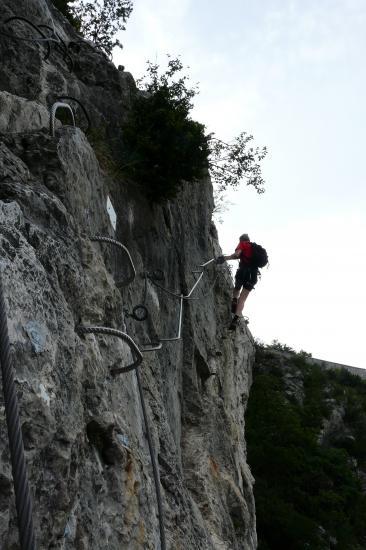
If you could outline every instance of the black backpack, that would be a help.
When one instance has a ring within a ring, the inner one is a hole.
[[[266,250],[260,245],[256,243],[252,242],[251,243],[253,254],[251,259],[251,263],[254,267],[259,268],[261,268],[268,264],[268,256]]]

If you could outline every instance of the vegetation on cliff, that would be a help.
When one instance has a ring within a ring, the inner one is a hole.
[[[230,188],[237,188],[244,181],[259,193],[264,193],[264,181],[261,170],[261,162],[267,154],[267,148],[252,147],[253,136],[244,131],[230,142],[219,139],[212,133],[207,133],[204,125],[191,117],[194,96],[198,93],[197,86],[190,88],[188,76],[182,74],[184,67],[179,58],[173,59],[168,56],[168,65],[166,72],[160,72],[159,65],[148,62],[146,75],[137,83],[142,89],[133,97],[127,120],[123,124],[123,140],[116,155],[116,144],[109,144],[107,138],[99,132],[94,132],[93,143],[98,155],[102,157],[118,176],[122,180],[126,177],[138,185],[139,189],[151,202],[160,203],[176,198],[184,182],[197,182],[210,175],[214,185],[215,213],[226,210],[225,192]],[[132,0],[51,0],[55,6],[84,37],[89,40],[110,57],[115,46],[122,47],[121,43],[116,37],[117,32],[125,29],[125,24],[133,9]]]
[[[309,548],[313,550],[334,548],[354,550],[366,548],[366,496],[362,482],[366,477],[366,382],[344,370],[325,370],[306,361],[306,353],[279,355],[259,346],[254,369],[254,380],[250,396],[246,419],[246,430],[248,449],[248,461],[256,480],[255,491],[259,550],[280,549],[293,550]]]
[[[189,77],[182,75],[183,65],[179,59],[171,59],[169,55],[167,71],[161,73],[159,65],[148,62],[146,75],[138,82],[142,90],[133,98],[127,122],[123,125],[124,135],[118,156],[108,153],[116,147],[104,144],[98,135],[94,134],[94,147],[103,150],[103,159],[107,150],[108,165],[113,165],[113,172],[127,177],[134,182],[150,201],[160,203],[176,198],[184,181],[192,183],[201,180],[209,173],[214,184],[215,212],[225,210],[225,193],[228,188],[236,188],[244,181],[259,193],[264,192],[264,180],[262,176],[260,163],[267,154],[267,148],[251,147],[253,136],[244,131],[230,142],[219,139],[212,133],[207,134],[204,125],[191,117],[194,96],[198,93],[197,87],[189,87]],[[132,12],[132,0],[98,0],[94,3],[87,0],[52,0],[55,6],[84,37],[90,40],[110,57],[115,46],[123,47],[116,37],[117,31],[124,30],[124,25]]]
[[[265,189],[260,164],[267,152],[266,148],[251,147],[252,136],[243,131],[230,143],[218,139],[212,134],[206,134],[204,125],[192,119],[193,99],[198,92],[197,87],[189,87],[189,77],[182,74],[184,67],[180,59],[169,59],[167,70],[160,74],[159,65],[148,62],[146,76],[137,83],[143,90],[135,97],[127,123],[124,128],[123,168],[126,174],[138,184],[148,198],[156,202],[162,202],[176,197],[183,182],[196,182],[209,173],[220,197],[228,187],[235,188],[244,180],[261,194]]]
[[[115,46],[122,48],[122,44],[116,37],[117,32],[125,29],[125,24],[132,12],[132,4],[131,0],[95,0],[91,1],[85,0],[52,0],[53,4],[85,38],[90,40],[110,57]]]

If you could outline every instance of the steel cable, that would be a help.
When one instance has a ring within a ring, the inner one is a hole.
[[[129,347],[134,358],[134,362],[129,365],[122,367],[114,368],[111,370],[111,374],[114,375],[131,371],[136,369],[142,363],[143,357],[140,350],[134,341],[130,336],[123,332],[112,328],[100,326],[91,326],[79,325],[76,327],[76,331],[80,334],[98,334],[114,336],[119,338],[125,342]]]
[[[155,485],[159,519],[159,524],[161,543],[161,550],[166,550],[165,537],[165,533],[163,521],[163,514],[159,474],[154,452],[148,421],[141,381],[138,367],[142,361],[142,356],[141,352],[133,340],[127,334],[115,329],[98,326],[87,326],[79,325],[75,330],[80,334],[87,334],[89,333],[104,334],[118,337],[125,341],[129,346],[136,358],[133,364],[126,367],[121,367],[116,369],[112,369],[111,373],[114,374],[125,373],[132,370],[135,370],[140,398],[149,450],[152,465],[154,481]],[[153,351],[148,349],[145,351]]]
[[[148,444],[152,466],[155,486],[158,510],[159,527],[160,533],[161,546],[161,550],[166,550],[166,545],[163,510],[161,494],[160,487],[160,479],[159,472],[156,460],[152,441],[149,426],[147,415],[141,380],[138,368],[135,372],[136,374],[137,383],[139,392],[145,427],[146,436]]]
[[[184,300],[200,300],[208,296],[210,292],[214,287],[218,278],[219,274],[216,274],[213,281],[208,288],[206,292],[202,295],[198,297],[191,297],[191,294],[195,287],[197,286],[198,280],[195,283],[189,294],[184,296]],[[148,273],[144,275],[157,287],[167,294],[179,299],[181,298],[181,294],[171,290],[164,287],[158,283],[156,281],[152,274]],[[200,274],[204,273],[203,270]]]
[[[47,47],[47,51],[44,57],[44,61],[48,59],[51,53],[50,44],[54,44],[62,53],[64,61],[69,64],[69,69],[73,70],[74,66],[74,62],[69,52],[69,47],[59,35],[48,25],[43,24],[39,25],[36,25],[26,18],[15,16],[3,21],[4,26],[12,21],[21,21],[29,25],[41,35],[41,38],[27,38],[18,36],[15,34],[11,34],[6,32],[0,31],[1,36],[25,42],[45,43]],[[52,36],[46,36],[41,29],[45,29],[52,32]]]
[[[55,45],[60,51],[62,53],[63,59],[68,65],[69,70],[72,71],[74,67],[74,63],[73,59],[70,54],[68,49],[68,45],[64,41],[49,25],[42,24],[37,26],[38,29],[43,29],[50,30],[52,34],[48,37],[50,41],[55,43]]]
[[[124,251],[129,261],[132,272],[130,276],[123,281],[116,281],[117,287],[127,286],[128,284],[132,283],[136,276],[136,270],[129,251],[123,244],[116,240],[112,238],[98,235],[90,236],[91,241],[106,243],[118,248],[119,249]]]
[[[36,26],[39,29],[45,29],[51,31],[52,34],[48,37],[46,37],[52,39],[60,49],[66,56],[68,48],[68,47],[64,40],[61,38],[59,34],[57,34],[53,28],[46,24],[41,24]]]
[[[185,297],[185,300],[189,301],[193,301],[193,300],[197,301],[205,298],[210,294],[212,290],[215,286],[217,279],[218,281],[219,274],[216,274],[216,275],[213,281],[207,289],[201,296],[197,297]]]
[[[45,43],[50,42],[54,42],[59,43],[54,39],[50,37],[48,38],[29,38],[19,37],[13,34],[7,33],[1,31],[0,33],[2,37],[3,36],[21,41],[28,42]]]
[[[158,283],[156,281],[151,275],[147,274],[148,279],[157,287],[168,294],[179,299],[180,299],[181,295],[164,287]]]
[[[22,550],[35,550],[35,537],[33,523],[33,517],[32,502],[27,473],[23,441],[20,423],[19,408],[14,379],[13,366],[8,332],[6,308],[3,290],[1,272],[0,275],[0,360],[2,373],[5,408],[11,460],[17,513],[20,545]]]

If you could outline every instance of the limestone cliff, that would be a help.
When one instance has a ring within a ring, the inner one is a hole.
[[[230,282],[227,271],[209,265],[191,300],[184,301],[181,340],[163,343],[158,351],[145,352],[147,346],[177,335],[180,302],[157,285],[186,295],[198,277],[191,271],[220,252],[216,231],[211,221],[213,202],[210,180],[184,187],[179,199],[162,207],[152,206],[128,183],[115,180],[101,169],[85,133],[86,116],[77,103],[73,102],[77,127],[57,125],[54,138],[49,133],[49,109],[60,96],[72,96],[84,104],[94,128],[101,128],[112,141],[120,136],[131,96],[137,92],[132,76],[116,69],[105,57],[80,40],[62,16],[44,0],[2,0],[2,22],[13,16],[26,16],[32,23],[49,25],[64,43],[76,42],[69,56],[59,44],[12,39],[7,33],[26,38],[37,36],[25,21],[17,20],[0,27],[0,256],[28,472],[34,504],[34,520],[38,549],[160,549],[160,540],[155,489],[135,371],[112,376],[111,370],[132,363],[131,351],[124,341],[109,335],[81,335],[76,328],[82,324],[114,328],[127,333],[144,353],[139,369],[160,477],[167,545],[169,549],[256,549],[255,517],[251,475],[245,459],[244,415],[250,385],[254,346],[248,329],[244,326],[233,336],[228,333]],[[2,549],[19,549],[11,471],[3,402],[1,396],[0,437],[0,538]],[[124,286],[134,273],[125,251],[90,239],[96,234],[116,239],[128,249],[137,272],[134,280]],[[148,319],[139,323],[130,313],[141,302],[148,310]],[[108,196],[117,214],[116,227],[112,226],[107,210]],[[162,282],[146,276],[158,270],[165,274]]]

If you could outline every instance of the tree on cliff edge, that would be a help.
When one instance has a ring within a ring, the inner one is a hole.
[[[117,32],[121,30],[125,30],[125,24],[132,12],[132,0],[95,0],[91,1],[85,0],[52,0],[56,8],[64,14],[71,23],[85,38],[90,40],[110,57],[115,46],[122,48],[121,42],[115,37]]]
[[[74,0],[52,0],[53,5],[62,13],[77,30],[79,30],[79,22],[74,18],[71,5],[76,1]]]
[[[191,119],[192,100],[198,92],[197,87],[189,87],[187,75],[182,75],[183,65],[179,58],[175,59],[168,57],[167,70],[161,74],[159,70],[159,65],[148,62],[146,75],[137,83],[143,90],[135,99],[124,132],[124,171],[142,187],[149,199],[160,202],[174,198],[178,193],[183,181],[190,182],[199,180],[209,172],[216,189],[216,205],[228,188],[237,188],[244,181],[259,193],[264,193],[264,181],[262,177],[260,164],[267,152],[266,148],[251,147],[252,136],[243,131],[230,143],[216,138],[213,134],[206,134],[204,125]]]

